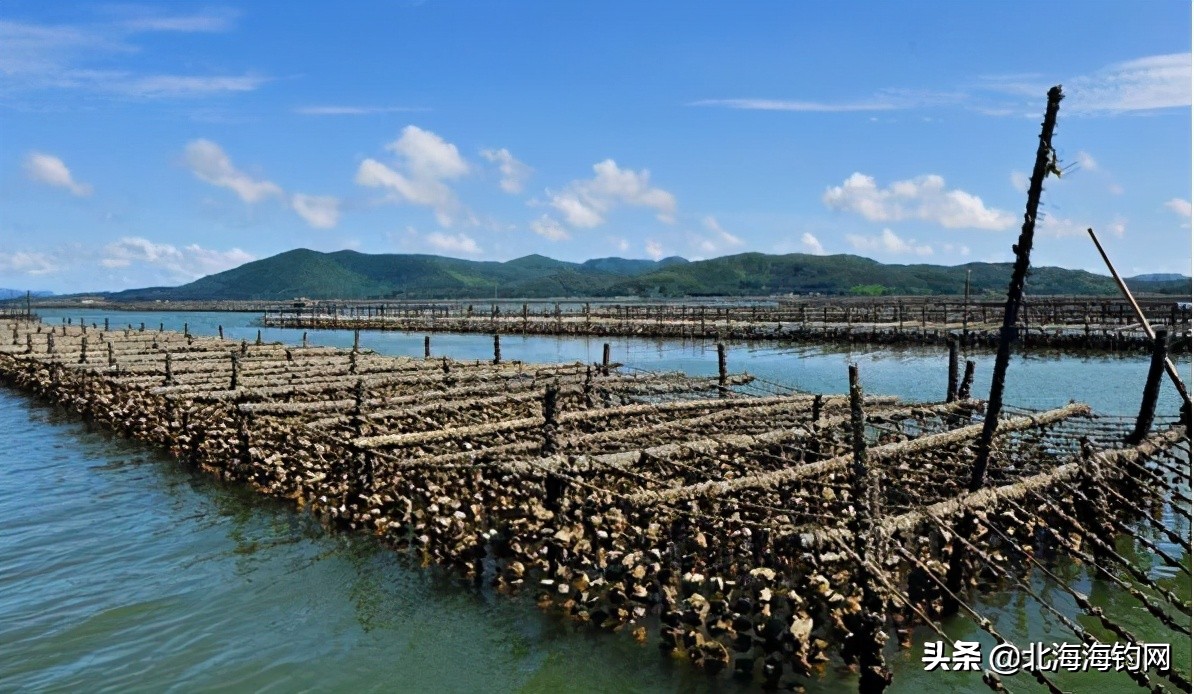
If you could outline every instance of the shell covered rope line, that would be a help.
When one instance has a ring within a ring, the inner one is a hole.
[[[1076,604],[1049,608],[1095,618],[1112,634],[1135,641],[1142,618],[1179,636],[1190,632],[1188,604],[1128,559],[1111,535],[1153,532],[1163,511],[1188,522],[1189,434],[1168,416],[1136,446],[1123,443],[1132,421],[1096,417],[1080,403],[1044,412],[1016,411],[1000,418],[984,487],[968,490],[985,403],[970,399],[911,405],[889,397],[858,397],[865,419],[852,410],[850,397],[795,393],[754,396],[748,376],[701,378],[582,364],[529,364],[506,360],[384,357],[365,350],[243,342],[166,331],[54,329],[32,320],[0,321],[0,381],[75,411],[101,427],[165,448],[180,461],[308,509],[334,526],[374,533],[395,548],[506,592],[531,594],[543,608],[595,629],[626,630],[645,640],[644,625],[656,624],[658,648],[716,677],[735,673],[765,687],[795,686],[839,662],[867,669],[861,689],[879,692],[886,684],[878,651],[889,637],[909,648],[914,627],[940,618],[946,601],[958,599],[980,630],[992,628],[977,598],[986,592],[1018,590],[1041,600],[1031,576],[1072,575],[1075,562],[1141,609],[1130,629],[1067,585],[1058,594]],[[1125,684],[1189,686],[1189,672],[1119,674]],[[946,567],[958,558],[966,579],[959,594],[946,588]],[[1054,674],[1037,672],[1014,680],[1053,688]],[[974,673],[974,685],[1004,686],[992,673]],[[1160,558],[1188,572],[1188,554]],[[959,523],[971,523],[964,543],[952,542]],[[1137,556],[1159,546],[1141,536]]]

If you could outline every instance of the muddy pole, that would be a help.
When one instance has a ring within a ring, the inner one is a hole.
[[[952,402],[958,399],[959,381],[959,341],[957,336],[951,334],[947,339],[949,351],[948,366],[948,377],[946,398],[946,402]]]
[[[87,354],[88,338],[84,336],[81,341],[80,354],[78,363],[82,364],[86,364],[87,360]]]
[[[966,360],[963,378],[959,387],[957,395],[957,399],[962,400],[968,400],[971,396],[971,389],[975,373],[976,363],[972,360]]]
[[[172,357],[171,353],[167,351],[165,355],[164,380],[162,385],[167,386],[174,385],[174,380],[172,372]]]
[[[602,370],[602,375],[608,377],[609,375],[610,353],[610,343],[603,343]]]
[[[218,336],[220,340],[224,340],[224,334],[223,330],[222,325],[218,325]]]
[[[423,345],[424,347],[424,358],[431,358],[431,339],[429,335],[424,337]]]
[[[355,352],[359,351],[359,328],[354,328],[354,333],[353,346],[352,350]],[[260,332],[257,334],[259,335],[258,339],[260,340]],[[260,344],[260,342],[257,343]]]
[[[230,390],[236,390],[238,386],[240,359],[239,355],[234,351],[230,353],[231,357],[231,365]]]
[[[107,348],[108,366],[111,367],[115,366],[116,363],[114,355],[114,350],[112,342],[107,342]]]
[[[1017,333],[1017,325],[1024,292],[1024,285],[1028,272],[1036,219],[1045,177],[1052,171],[1056,171],[1056,155],[1051,143],[1057,115],[1063,95],[1060,84],[1050,89],[1033,171],[1031,176],[1024,220],[1019,238],[1012,249],[1016,257],[1009,286],[1003,321],[983,427],[978,443],[976,458],[967,487],[972,494],[983,486],[1001,410],[1006,373],[1009,364],[1012,343]],[[955,596],[961,590],[963,581],[965,542],[975,526],[974,516],[968,513],[961,520],[955,531],[960,536],[953,539],[947,578],[947,587]],[[947,614],[955,614],[959,607],[955,600],[947,596],[942,609]]]
[[[494,351],[493,364],[498,366],[501,362],[501,351],[500,334],[493,334],[493,347]]]
[[[1130,445],[1137,445],[1143,441],[1152,427],[1161,379],[1165,369],[1165,362],[1167,358],[1167,343],[1168,333],[1165,329],[1155,330],[1154,348],[1145,386],[1143,392],[1141,406],[1133,432],[1126,437],[1125,441]]]
[[[104,323],[104,330],[105,332],[109,331],[109,319],[105,316]]]
[[[717,343],[718,361],[718,375],[719,397],[727,397],[727,378],[726,351],[724,343]]]
[[[302,335],[302,347],[306,348],[308,345],[308,338],[307,333],[305,330]]]

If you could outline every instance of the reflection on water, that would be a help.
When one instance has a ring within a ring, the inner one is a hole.
[[[369,537],[330,532],[293,507],[190,472],[157,452],[107,435],[10,391],[0,391],[0,529],[0,689],[149,690],[230,688],[236,690],[732,691],[741,687],[730,679],[710,681],[623,634],[604,635],[543,614],[527,599],[484,591],[381,547]],[[945,359],[933,350],[846,351],[769,345],[731,345],[730,369],[810,391],[845,392],[845,363],[859,361],[867,390],[918,400],[940,399],[945,390]],[[1045,408],[1079,398],[1110,414],[1134,412],[1147,366],[1147,357],[1034,358],[1016,357],[1009,372],[1009,403]],[[1064,562],[1056,571],[1144,640],[1176,642],[1174,661],[1189,671],[1189,641],[1160,628],[1129,595]],[[613,339],[614,360],[644,368],[716,373],[716,353],[713,345]],[[1028,596],[1016,592],[992,595],[984,603],[998,630],[1015,641],[1076,639]],[[220,324],[231,339],[256,339],[250,313],[109,314],[112,326],[140,323],[213,335]],[[503,336],[503,356],[527,361],[600,360],[602,339]],[[889,655],[897,674],[894,691],[969,691],[982,686],[971,673],[922,673],[918,648]],[[1189,579],[1126,539],[1117,548],[1183,598],[1190,599]],[[432,335],[432,352],[459,358],[488,358],[493,342],[485,335]],[[362,346],[387,354],[422,355],[422,335],[372,333],[361,335]],[[1057,679],[1076,690],[1131,684],[1125,676],[1090,675]],[[1071,597],[1036,578],[1031,588],[1069,615],[1075,615]],[[991,642],[961,618],[945,625],[949,636]],[[352,332],[310,332],[312,343],[351,346]],[[810,691],[836,691],[852,686],[848,676],[832,671]],[[990,355],[979,355],[977,394],[989,389]],[[263,339],[299,342],[301,330],[263,330]],[[1153,532],[1152,539],[1189,566],[1189,555]],[[1176,412],[1176,396],[1166,387],[1161,412]],[[1185,520],[1166,516],[1167,522],[1189,537]],[[1011,689],[1036,686],[1020,677],[1006,680]],[[82,313],[85,320],[102,325],[104,314]],[[1097,623],[1080,617],[1083,626],[1102,636]],[[48,321],[68,313],[45,311]]]

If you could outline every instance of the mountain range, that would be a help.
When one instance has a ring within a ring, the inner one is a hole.
[[[155,287],[104,294],[112,301],[174,300],[401,299],[517,298],[638,296],[647,297],[728,296],[819,293],[829,295],[870,294],[961,295],[969,271],[972,294],[1006,295],[1012,263],[972,263],[956,266],[885,264],[860,256],[746,253],[693,262],[674,256],[656,261],[602,257],[577,264],[533,254],[506,262],[465,260],[431,255],[391,254],[365,254],[349,250],[326,253],[299,248],[174,287]],[[1026,290],[1031,295],[1117,295],[1112,278],[1088,272],[1054,267],[1032,268]],[[1128,278],[1129,287],[1142,292],[1191,296],[1191,278],[1166,274]]]

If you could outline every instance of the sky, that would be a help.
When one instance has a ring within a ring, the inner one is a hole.
[[[1084,230],[1094,228],[1122,275],[1191,270],[1191,3],[1175,1],[975,2],[472,2],[369,0],[349,2],[117,4],[5,0],[0,6],[0,287],[73,292],[177,284],[298,247],[378,253],[426,253],[502,261],[535,253],[573,262],[598,257],[703,259],[744,252],[856,254],[891,263],[1009,262],[1021,224],[1048,88],[1060,83],[1065,91],[1053,144],[1064,175],[1046,180],[1032,262],[1107,273]]]

